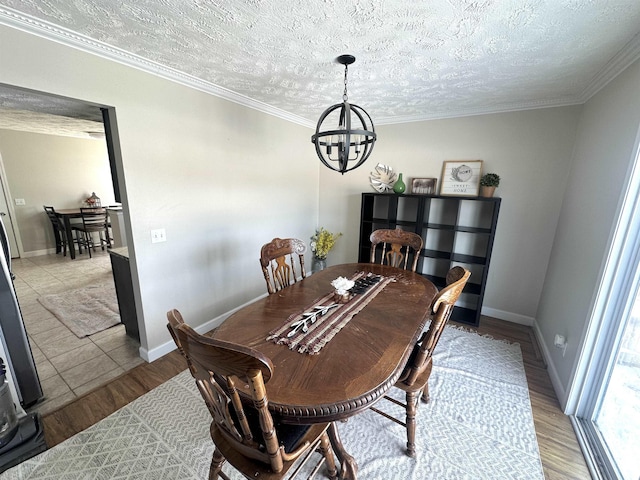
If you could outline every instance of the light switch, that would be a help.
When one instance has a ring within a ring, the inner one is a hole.
[[[165,242],[166,240],[166,232],[164,228],[160,229],[157,229],[151,230],[151,235],[152,243],[156,243]]]
[[[17,198],[15,200],[15,205],[18,206],[25,206],[26,204],[25,199]]]

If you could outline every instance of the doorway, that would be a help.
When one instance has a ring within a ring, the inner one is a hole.
[[[95,185],[89,178],[99,171],[102,199],[110,204],[121,199],[115,162],[121,162],[114,108],[22,90],[0,84],[0,110],[9,105],[14,109],[42,107],[41,111],[22,113],[21,117],[35,119],[39,130],[10,131],[18,128],[3,128],[0,120],[0,150],[12,151],[4,159],[12,158],[13,164],[6,163],[8,175],[2,178],[25,199],[28,212],[21,211],[20,227],[24,227],[23,248],[36,235],[51,235],[51,226],[41,206],[50,200],[58,208],[78,208],[86,195],[69,195],[68,184],[82,178],[83,189]],[[40,243],[41,247],[20,249],[28,252],[13,264],[16,290],[46,400],[34,408],[42,413],[48,412],[143,362],[139,355],[140,344],[127,336],[122,324],[86,337],[79,338],[38,301],[44,296],[83,288],[93,284],[113,284],[109,252],[98,249],[91,260],[87,255],[81,255],[74,260],[51,252],[53,245],[50,241]],[[72,125],[78,118],[60,120],[62,111],[91,120],[90,126],[84,128],[87,135],[81,141],[54,134],[59,124]],[[39,143],[40,151],[32,155],[30,166],[21,170],[16,167],[17,152],[33,147],[31,139]],[[54,112],[58,118],[51,119],[53,126],[44,125]],[[89,163],[87,153],[100,150]],[[72,161],[69,154],[77,149],[81,152]],[[51,188],[50,195],[38,197],[41,191]],[[42,181],[34,181],[36,175],[44,175],[49,175]],[[57,148],[58,155],[55,159],[48,153]],[[0,116],[5,119],[11,115],[3,110]],[[85,169],[81,178],[76,170]],[[75,203],[64,206],[63,200]],[[48,163],[34,159],[47,159]],[[63,162],[70,164],[62,169]],[[99,170],[92,166],[100,164]],[[113,186],[113,197],[109,192]],[[28,172],[28,179],[22,171]]]

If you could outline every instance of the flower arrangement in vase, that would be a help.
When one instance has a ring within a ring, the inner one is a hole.
[[[347,303],[351,299],[352,295],[350,291],[355,285],[354,281],[344,277],[340,276],[332,281],[331,284],[335,289],[334,294],[334,301],[337,303]]]
[[[324,269],[326,265],[326,258],[329,252],[334,247],[336,240],[343,234],[341,233],[334,234],[320,226],[311,238],[311,250],[313,254],[312,271],[315,272]]]

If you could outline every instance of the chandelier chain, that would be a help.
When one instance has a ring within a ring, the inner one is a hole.
[[[343,100],[344,101],[346,102],[348,98],[347,93],[347,79],[348,67],[349,66],[345,65],[344,86],[345,85],[344,89]]]

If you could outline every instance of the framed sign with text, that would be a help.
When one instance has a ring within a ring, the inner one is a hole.
[[[440,195],[447,196],[478,196],[479,192],[480,179],[482,174],[482,160],[458,160],[454,161],[444,161],[441,180]]]

